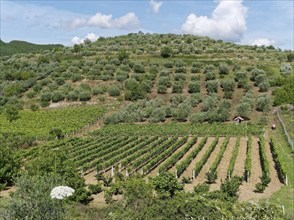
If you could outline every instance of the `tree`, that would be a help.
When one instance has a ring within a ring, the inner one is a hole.
[[[168,47],[169,46],[165,46],[161,48],[160,54],[163,58],[167,58],[172,56],[172,52],[173,54],[172,48]]]
[[[118,58],[120,62],[124,61],[125,59],[129,59],[129,52],[128,54],[126,50],[120,50],[118,53]]]
[[[16,106],[12,105],[7,105],[5,108],[4,113],[6,117],[7,120],[11,123],[11,122],[16,120],[20,117],[19,114],[19,110]]]

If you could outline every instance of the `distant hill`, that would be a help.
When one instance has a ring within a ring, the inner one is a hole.
[[[63,47],[65,47],[63,45],[59,44],[49,44],[45,45],[35,44],[24,41],[19,41],[15,40],[8,43],[6,43],[1,40],[0,41],[0,56],[12,55],[18,53],[25,53],[38,52],[44,50],[50,50],[54,48]]]

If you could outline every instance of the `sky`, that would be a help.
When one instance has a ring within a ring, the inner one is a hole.
[[[142,31],[144,33],[162,33],[191,34],[201,36],[208,36],[215,39],[219,39],[240,44],[273,46],[286,50],[294,50],[294,0],[288,0],[164,0],[131,0],[127,1],[121,0],[111,1],[95,0],[81,1],[77,0],[67,1],[60,0],[48,1],[44,0],[24,1],[0,0],[1,5],[0,28],[0,39],[6,42],[13,40],[22,40],[34,43],[43,44],[60,43],[67,46],[80,43],[87,39],[94,41],[101,37],[115,36]]]

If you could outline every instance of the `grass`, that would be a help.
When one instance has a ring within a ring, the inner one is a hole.
[[[276,140],[279,147],[283,162],[284,165],[287,173],[288,181],[288,185],[286,185],[282,186],[281,190],[273,194],[269,201],[272,202],[285,206],[285,211],[286,217],[290,219],[294,219],[294,153],[291,149],[287,142],[281,126],[278,126],[276,130],[271,132],[271,134]]]
[[[282,118],[285,124],[287,131],[293,141],[294,139],[294,111],[282,111]]]

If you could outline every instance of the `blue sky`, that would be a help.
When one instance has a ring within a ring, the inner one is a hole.
[[[15,1],[1,0],[1,17],[0,36],[3,41],[8,42],[12,40],[23,40],[35,43],[61,43],[67,46],[77,43],[82,43],[85,38],[95,41],[99,36],[113,36],[142,31],[146,33],[162,33],[191,34],[210,37],[243,44],[270,45],[284,49],[294,50],[293,17],[294,4],[292,0],[278,0],[274,1],[258,0],[191,0],[135,0],[125,1],[121,0],[111,1],[94,0],[90,1],[80,1],[76,0],[70,1]]]

